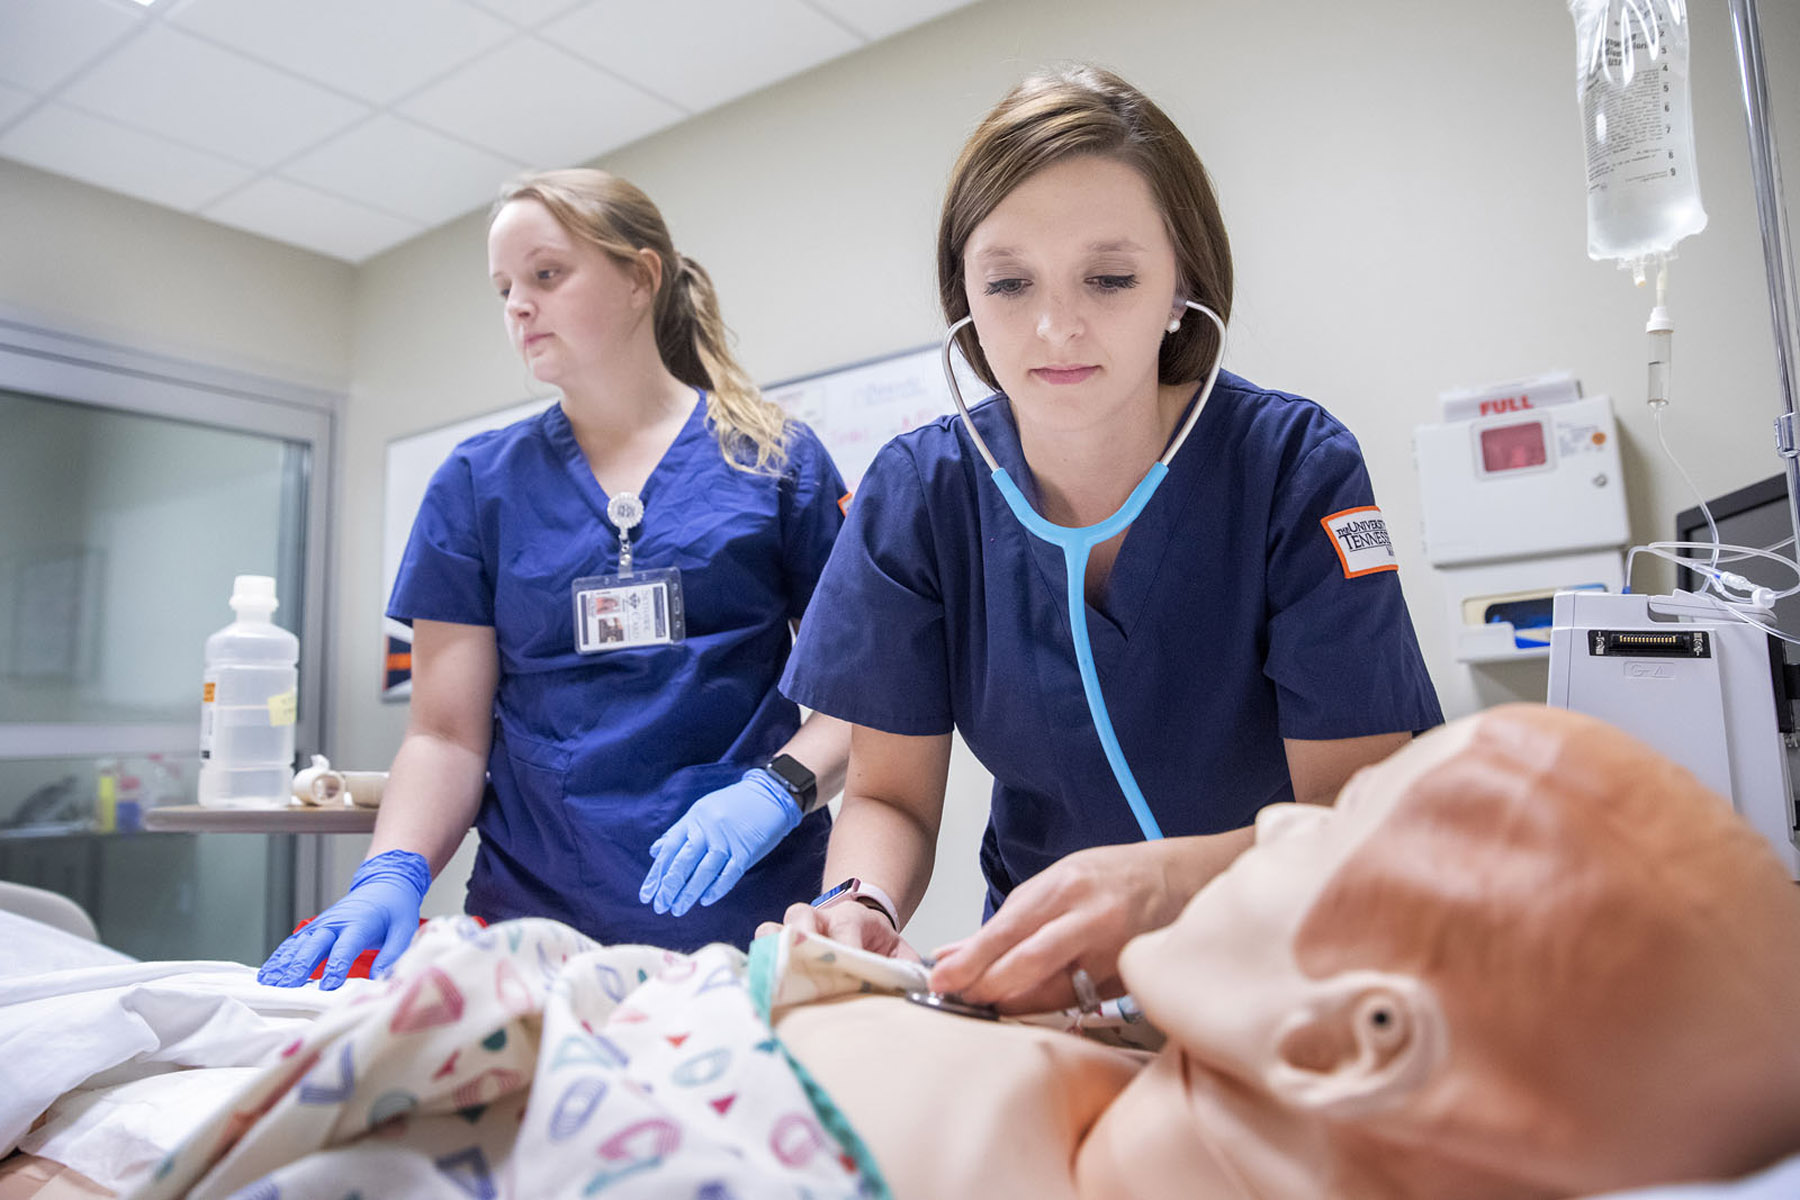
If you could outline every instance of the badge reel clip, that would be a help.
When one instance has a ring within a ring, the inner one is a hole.
[[[634,570],[631,533],[644,520],[644,505],[636,493],[622,492],[610,498],[605,512],[620,536],[617,574],[579,578],[572,584],[575,646],[579,654],[590,655],[623,649],[680,643],[685,637],[685,618],[680,572],[674,567]]]

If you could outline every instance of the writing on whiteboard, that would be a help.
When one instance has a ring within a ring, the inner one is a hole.
[[[893,437],[955,411],[942,371],[940,348],[931,346],[770,386],[763,391],[796,419],[810,425],[829,451],[848,485],[854,490],[879,448]],[[966,401],[972,405],[990,394],[957,355],[955,361]]]

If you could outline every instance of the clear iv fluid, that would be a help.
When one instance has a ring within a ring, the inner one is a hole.
[[[237,576],[231,604],[239,619],[210,636],[206,641],[201,728],[201,768],[198,789],[200,804],[213,807],[265,807],[286,805],[293,775],[297,689],[298,638],[271,622],[277,604],[273,579],[265,576]]]
[[[1645,261],[1669,254],[1680,240],[1705,228],[1708,220],[1700,199],[1693,140],[1688,55],[1689,29],[1683,0],[1569,0],[1577,35],[1577,91],[1584,128],[1587,169],[1588,254],[1596,261],[1613,260],[1639,268]]]

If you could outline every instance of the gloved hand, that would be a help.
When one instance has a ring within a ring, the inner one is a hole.
[[[280,944],[257,974],[260,983],[287,987],[303,984],[321,960],[329,956],[319,989],[332,990],[340,986],[358,955],[374,945],[382,947],[369,973],[373,980],[384,976],[408,945],[418,927],[422,902],[431,880],[427,859],[411,851],[391,850],[365,861],[354,873],[346,895]]]
[[[652,904],[656,912],[683,916],[696,901],[708,907],[727,894],[743,874],[801,822],[799,807],[780,781],[764,768],[748,771],[741,780],[702,797],[652,845],[653,864],[640,889],[640,901]]]

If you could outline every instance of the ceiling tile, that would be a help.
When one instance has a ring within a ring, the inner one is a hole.
[[[32,93],[0,82],[0,127],[4,127],[9,122],[23,112],[37,99]]]
[[[281,168],[280,175],[432,226],[489,203],[505,179],[517,173],[522,166],[385,113]]]
[[[574,57],[529,37],[502,48],[399,106],[401,112],[508,157],[545,169],[581,163],[680,120],[683,112]]]
[[[870,40],[879,39],[930,20],[945,13],[971,4],[975,0],[807,0],[816,8],[830,13],[851,28]]]
[[[517,33],[512,26],[459,0],[213,0],[190,0],[168,17],[173,24],[258,59],[371,102],[384,105],[426,83]]]
[[[144,32],[64,91],[67,102],[136,127],[159,132],[205,150],[246,163],[271,167],[370,112],[365,106],[172,29],[157,26]]]
[[[48,90],[124,36],[146,18],[145,14],[108,0],[0,0],[0,80],[38,91]]]
[[[33,166],[181,210],[192,211],[253,177],[250,169],[51,102],[0,136],[0,154]]]
[[[531,28],[565,12],[579,4],[583,0],[470,0],[485,9],[522,27]]]
[[[862,43],[841,26],[798,0],[699,0],[645,5],[634,0],[591,0],[581,8],[544,26],[542,36],[691,111],[704,110],[859,47]]]
[[[266,177],[208,207],[201,215],[212,220],[354,263],[422,232],[424,227],[280,178]]]

